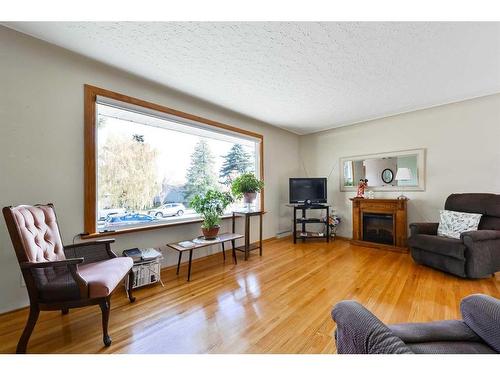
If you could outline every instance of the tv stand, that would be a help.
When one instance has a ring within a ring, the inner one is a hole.
[[[314,204],[312,205],[294,205],[293,208],[294,212],[293,219],[293,237],[294,245],[297,241],[297,239],[302,239],[303,243],[307,239],[325,239],[328,243],[330,239],[329,213],[330,206],[322,204]],[[326,214],[324,219],[320,218],[308,218],[306,214],[308,210],[319,210],[325,210]],[[324,224],[324,232],[312,232],[306,230],[306,225],[311,223],[320,224]],[[301,230],[298,234],[297,229],[297,225],[300,225]],[[299,211],[299,216],[298,218],[297,211]]]

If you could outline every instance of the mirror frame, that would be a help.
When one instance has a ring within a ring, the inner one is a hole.
[[[368,159],[373,159],[387,157],[393,157],[413,155],[417,155],[417,167],[418,185],[412,186],[376,186],[378,187],[368,186],[369,189],[373,191],[425,191],[425,166],[426,158],[425,160],[426,148],[417,148],[419,149],[414,149],[380,153],[360,155],[344,157],[340,158],[339,178],[340,184],[340,191],[344,192],[355,191],[357,190],[357,185],[353,186],[344,186],[344,162],[349,161],[356,161]],[[396,170],[394,173],[394,179],[397,172]]]

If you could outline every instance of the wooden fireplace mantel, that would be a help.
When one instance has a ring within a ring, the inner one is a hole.
[[[407,199],[377,199],[355,198],[349,198],[352,202],[352,212],[353,234],[353,238],[351,242],[358,245],[374,247],[389,250],[407,252]],[[392,215],[393,229],[393,244],[391,245],[366,241],[363,237],[363,213],[380,214],[385,214]]]

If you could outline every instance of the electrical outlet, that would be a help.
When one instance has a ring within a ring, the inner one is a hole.
[[[26,286],[22,273],[20,276],[20,281],[21,287],[26,287]]]

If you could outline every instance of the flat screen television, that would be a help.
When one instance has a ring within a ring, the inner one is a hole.
[[[307,200],[309,200],[313,203],[327,203],[327,178],[289,178],[289,199],[290,203],[303,203]]]

